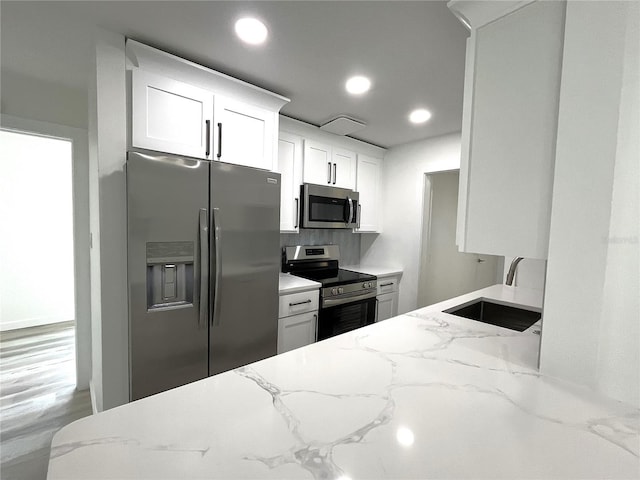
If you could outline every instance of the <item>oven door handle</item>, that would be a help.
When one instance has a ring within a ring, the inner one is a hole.
[[[375,318],[374,323],[376,323],[378,322],[379,306],[379,300],[380,299],[376,298],[375,313]]]
[[[362,292],[355,292],[352,294],[345,294],[340,297],[336,298],[326,298],[322,300],[322,307],[324,308],[341,305],[348,303],[355,303],[359,301],[375,298],[377,294],[376,289],[371,291],[363,294]]]

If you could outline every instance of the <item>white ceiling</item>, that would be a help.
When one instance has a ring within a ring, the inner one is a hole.
[[[352,136],[377,145],[387,147],[460,130],[461,122],[465,45],[468,32],[448,10],[444,1],[291,1],[277,2],[151,1],[15,2],[3,0],[0,4],[2,68],[24,75],[42,78],[76,88],[86,89],[91,61],[91,33],[96,25],[181,56],[288,97],[292,101],[281,110],[286,115],[318,126],[341,114],[363,120],[368,126]],[[249,47],[237,40],[233,32],[233,22],[245,13],[257,16],[267,24],[270,34],[267,44],[261,47]],[[351,97],[344,90],[344,81],[352,74],[363,74],[372,78],[373,88],[365,96]],[[408,112],[415,107],[426,107],[434,116],[425,124],[416,127],[407,121]]]

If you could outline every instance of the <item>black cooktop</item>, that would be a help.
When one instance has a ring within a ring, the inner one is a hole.
[[[294,275],[316,281],[321,283],[323,287],[329,287],[369,281],[375,281],[378,277],[371,275],[343,269],[336,269],[338,270],[297,271],[292,273]]]

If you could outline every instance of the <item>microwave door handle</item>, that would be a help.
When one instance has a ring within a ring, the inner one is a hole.
[[[349,224],[352,223],[353,215],[353,203],[350,197],[347,197],[347,201],[349,206],[349,212],[348,217],[345,222],[345,223]]]

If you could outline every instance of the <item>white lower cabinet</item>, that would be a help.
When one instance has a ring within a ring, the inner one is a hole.
[[[376,296],[377,304],[377,316],[376,321],[380,321],[388,319],[397,316],[398,306],[398,292],[382,295]]]
[[[278,354],[286,352],[315,342],[317,337],[317,328],[319,297],[319,289],[314,289],[280,296],[279,301],[279,313],[278,328],[277,351]]]
[[[396,276],[389,276],[385,277],[379,276],[377,281],[378,287],[376,301],[377,301],[376,318],[376,322],[388,319],[398,315],[399,283],[399,278]]]
[[[316,342],[317,311],[292,316],[279,319],[278,326],[278,343],[277,350],[278,354],[286,352]]]

